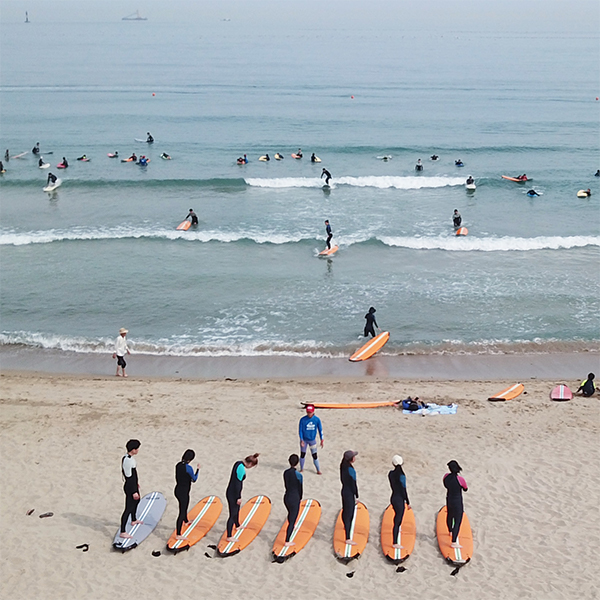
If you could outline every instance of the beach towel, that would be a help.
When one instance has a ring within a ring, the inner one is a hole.
[[[414,411],[404,409],[402,414],[409,414],[413,415],[418,414],[422,416],[433,415],[440,415],[457,414],[457,404],[443,405],[439,405],[432,403],[430,403],[425,406],[427,407]]]

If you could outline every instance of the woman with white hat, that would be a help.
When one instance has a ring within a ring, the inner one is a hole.
[[[394,465],[394,469],[388,472],[388,478],[392,492],[390,502],[394,510],[393,533],[393,547],[397,549],[402,548],[399,542],[399,535],[406,505],[409,510],[411,509],[406,487],[406,477],[402,467],[403,459],[399,454],[392,457],[392,464]]]
[[[128,330],[122,327],[119,331],[119,336],[116,340],[115,345],[115,350],[113,354],[113,359],[117,358],[117,363],[116,376],[120,376],[119,370],[121,369],[123,378],[127,376],[125,372],[126,362],[124,359],[125,354],[130,354],[127,344],[126,337]]]

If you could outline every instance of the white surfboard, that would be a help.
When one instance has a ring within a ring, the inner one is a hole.
[[[467,190],[471,191],[475,191],[476,189],[476,184],[474,183],[470,183],[472,184],[466,184],[465,186]]]
[[[42,169],[46,169],[50,167],[50,163],[44,163],[41,165],[39,165],[39,168]]]
[[[59,177],[54,183],[43,188],[44,193],[45,192],[51,192],[55,190],[62,185],[62,181]]]
[[[113,547],[123,553],[136,547],[149,536],[158,524],[166,508],[167,501],[161,492],[153,492],[141,498],[136,513],[137,520],[144,522],[140,525],[131,526],[131,517],[129,517],[126,527],[126,532],[132,536],[132,538],[120,538],[120,529],[116,534],[113,543]]]

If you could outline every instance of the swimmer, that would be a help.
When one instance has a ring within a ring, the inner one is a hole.
[[[431,155],[430,159],[433,161],[435,161],[439,159],[439,156],[434,154],[432,155]]]
[[[255,467],[258,463],[258,458],[259,454],[255,453],[246,457],[241,461],[237,461],[233,466],[228,486],[226,492],[226,498],[228,503],[229,513],[229,517],[227,523],[227,536],[226,540],[229,542],[235,541],[233,534],[233,527],[240,528],[239,517],[240,507],[242,502],[241,497],[243,486],[243,481],[245,480],[247,469]]]
[[[298,156],[296,157],[302,158],[303,155],[302,152],[301,148],[299,148],[296,154]]]
[[[166,160],[170,160],[171,158],[171,156],[165,152],[164,152],[161,154],[161,158]]]
[[[456,161],[455,159],[455,166],[459,166],[460,167],[464,166],[464,164],[461,159],[457,159]]]
[[[529,189],[531,190],[527,191],[527,195],[531,197],[538,196],[540,195],[533,189]]]
[[[317,432],[319,436],[321,449],[323,448],[324,440],[321,420],[315,414],[315,406],[309,403],[306,407],[306,415],[301,418],[299,422],[300,456],[300,472],[304,471],[306,452],[309,447],[310,449],[314,465],[318,475],[322,474],[317,452]]]

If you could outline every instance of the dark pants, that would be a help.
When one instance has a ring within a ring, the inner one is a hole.
[[[461,500],[455,501],[447,500],[447,526],[448,530],[452,535],[452,541],[454,544],[457,540],[463,516],[464,508]]]
[[[296,497],[288,498],[284,497],[284,504],[288,512],[288,526],[286,534],[286,542],[290,541],[290,538],[293,532],[296,521],[298,517],[300,505],[300,498]]]
[[[123,370],[126,366],[126,362],[123,356],[117,356],[117,364],[118,366],[123,368]]]
[[[364,337],[368,337],[368,335],[371,335],[372,337],[376,337],[376,334],[374,328],[372,324],[371,325],[367,324],[364,329]]]
[[[227,499],[229,511],[229,517],[227,523],[227,537],[231,537],[233,532],[234,525],[236,528],[240,526],[239,519],[240,505],[236,502],[238,502],[238,498],[232,498],[228,496]]]
[[[345,528],[346,540],[351,539],[350,535],[351,535],[352,522],[354,515],[356,504],[354,493],[346,494],[342,492],[342,520]]]
[[[403,518],[405,510],[405,503],[403,498],[392,498],[391,503],[393,507],[394,511],[393,532],[393,544],[398,544],[398,535]]]
[[[189,505],[189,490],[178,490],[176,487],[174,493],[178,501],[179,505],[179,512],[176,524],[177,535],[181,535],[182,526],[184,522],[188,522],[187,513]]]
[[[140,500],[135,500],[133,497],[133,493],[129,494],[126,491],[125,502],[125,508],[121,518],[121,533],[126,533],[126,527],[129,516],[131,516],[131,522],[137,520],[136,513],[137,507]]]
[[[329,250],[331,247],[331,243],[330,243],[333,236],[332,232],[331,234],[329,234],[326,241],[327,247]]]

